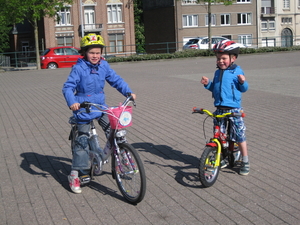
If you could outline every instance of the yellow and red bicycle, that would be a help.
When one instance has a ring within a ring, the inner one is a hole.
[[[209,187],[213,185],[216,181],[220,171],[221,166],[221,162],[226,166],[225,162],[228,162],[229,166],[233,167],[241,163],[241,154],[239,149],[236,143],[228,139],[230,130],[232,125],[229,119],[231,117],[243,117],[246,115],[243,113],[234,113],[230,112],[220,115],[216,115],[209,111],[205,109],[201,109],[194,107],[193,109],[193,113],[205,114],[212,119],[216,118],[216,123],[214,126],[214,136],[207,142],[203,152],[200,158],[199,165],[199,177],[200,181],[204,187]],[[221,132],[220,126],[222,121],[225,121],[226,133]],[[204,136],[206,140],[206,138],[204,126],[206,119],[204,119],[203,126]]]

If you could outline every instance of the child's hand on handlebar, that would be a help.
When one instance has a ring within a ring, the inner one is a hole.
[[[134,101],[136,98],[136,94],[131,93],[131,95]]]
[[[79,103],[75,103],[71,105],[70,108],[72,111],[75,111],[80,109],[80,104]]]

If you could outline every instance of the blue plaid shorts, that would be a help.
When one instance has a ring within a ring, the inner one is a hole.
[[[245,130],[246,132],[246,127],[244,123],[243,117],[230,117],[229,120],[231,121],[229,121],[232,125],[230,130],[229,131],[229,139],[232,141],[239,143],[246,141],[246,137]],[[223,109],[217,109],[214,113],[214,114],[219,115],[230,112],[240,113],[243,109],[244,108],[234,108],[232,109],[225,110]],[[222,119],[220,128],[221,132],[226,133],[226,127],[225,120],[223,120]],[[214,125],[217,125],[216,119],[214,119]]]

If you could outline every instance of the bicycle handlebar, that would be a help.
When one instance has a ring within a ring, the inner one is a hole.
[[[85,108],[87,113],[90,113],[90,108],[88,107],[93,106],[97,108],[97,109],[101,111],[105,111],[107,109],[101,109],[101,105],[94,103],[90,103],[92,102],[85,101],[80,104],[80,108]],[[125,106],[129,104],[131,101],[135,107],[136,106],[135,102],[131,94],[132,93],[128,93],[127,92],[126,97],[125,101],[122,104],[121,106]]]
[[[201,108],[194,107],[192,113],[195,113],[206,114],[211,117],[221,118],[226,117],[245,117],[245,113],[241,112],[235,113],[237,112],[233,112],[225,113],[221,115],[216,115],[212,113],[208,110]]]

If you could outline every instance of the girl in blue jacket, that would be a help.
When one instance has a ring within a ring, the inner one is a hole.
[[[227,40],[223,40],[215,45],[213,49],[216,54],[218,71],[216,71],[212,82],[207,77],[203,76],[201,82],[205,88],[212,92],[212,95],[214,99],[214,104],[217,109],[215,113],[217,115],[223,114],[229,112],[238,112],[242,111],[241,103],[242,99],[242,93],[248,91],[248,84],[245,78],[243,70],[238,66],[234,63],[238,56],[239,51],[239,47],[235,42]],[[242,168],[241,166],[240,173],[242,175],[248,175],[250,170],[250,164],[248,158],[248,153],[246,141],[246,137],[245,132],[246,128],[242,117],[231,117],[233,127],[232,131],[230,135],[231,140],[237,142],[239,146],[243,159]],[[223,164],[224,166],[221,165],[221,167],[225,167],[227,165]]]
[[[72,169],[68,179],[71,190],[76,193],[81,193],[80,181],[78,177],[78,171],[81,170],[89,169],[89,152],[88,139],[90,127],[89,121],[97,118],[100,125],[107,136],[110,130],[110,126],[108,118],[105,113],[97,112],[86,113],[84,109],[80,109],[80,103],[86,101],[103,105],[105,105],[105,98],[104,87],[106,82],[107,82],[125,96],[132,92],[127,83],[118,75],[116,73],[102,57],[102,51],[105,44],[103,39],[100,35],[92,34],[88,34],[81,39],[81,53],[83,58],[78,59],[77,63],[73,67],[69,76],[63,86],[62,91],[68,106],[72,111],[77,121],[79,134],[76,140],[74,149],[73,150]],[[131,94],[135,100],[136,94]]]

